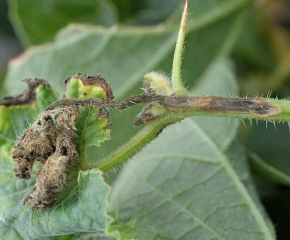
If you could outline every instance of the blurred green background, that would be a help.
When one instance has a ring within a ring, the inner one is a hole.
[[[2,97],[4,93],[3,88],[2,86],[4,81],[6,69],[7,69],[7,62],[12,58],[16,56],[20,53],[21,53],[22,49],[21,45],[14,32],[11,24],[8,18],[8,3],[5,1],[1,1],[0,4],[0,14],[1,18],[0,23],[0,73],[0,96]]]
[[[0,96],[13,91],[7,82],[4,83],[8,61],[30,47],[54,41],[57,32],[71,22],[86,23],[108,27],[118,24],[136,26],[152,26],[165,23],[176,24],[173,19],[176,15],[178,20],[182,3],[178,0],[142,0],[138,1],[130,0],[90,1],[53,1],[12,0],[0,2]],[[239,84],[241,96],[255,97],[256,96],[286,98],[290,98],[290,0],[252,0],[244,8],[243,22],[230,52],[229,57]],[[289,205],[290,199],[290,128],[287,123],[255,122],[245,120],[240,129],[240,135],[248,149],[249,160],[263,202],[276,228],[278,239],[289,239],[290,209]],[[218,30],[208,38],[214,38],[219,34]],[[192,15],[197,14],[193,10]]]

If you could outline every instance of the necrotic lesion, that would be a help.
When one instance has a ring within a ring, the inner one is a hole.
[[[160,104],[161,104],[171,111],[181,110],[194,109],[202,111],[221,112],[225,112],[246,113],[251,114],[262,117],[277,115],[281,112],[280,108],[268,102],[262,98],[233,98],[210,96],[157,96],[156,99],[158,99]]]
[[[78,110],[75,108],[69,107],[66,108],[43,112],[36,120],[25,132],[20,140],[16,143],[12,149],[11,154],[15,164],[15,173],[17,177],[26,179],[30,178],[32,168],[35,160],[39,161],[45,165],[42,168],[38,173],[36,179],[36,184],[31,193],[28,194],[23,201],[23,204],[28,204],[33,209],[45,210],[52,207],[55,203],[59,193],[67,184],[68,175],[72,166],[77,163],[78,155],[75,144],[77,135],[76,132],[75,123],[78,116]]]

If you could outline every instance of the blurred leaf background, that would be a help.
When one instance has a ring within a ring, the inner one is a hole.
[[[109,38],[111,34],[118,39],[133,46],[130,51],[143,51],[144,57],[149,58],[150,54],[146,55],[146,47],[150,53],[156,52],[161,44],[172,35],[166,31],[160,35],[132,34],[128,29],[123,30],[115,35],[114,28],[115,24],[139,26],[139,31],[144,31],[143,26],[153,26],[165,23],[170,29],[178,24],[182,3],[178,0],[142,0],[138,1],[130,0],[62,1],[52,0],[48,1],[16,0],[0,1],[0,11],[1,15],[0,28],[0,96],[21,91],[22,85],[16,86],[14,84],[33,70],[25,71],[25,67],[21,67],[22,63],[20,59],[16,60],[10,67],[11,73],[6,74],[8,60],[32,46],[46,44],[39,58],[35,58],[28,61],[38,61],[43,57],[43,63],[51,62],[53,58],[59,59],[57,52],[62,50],[62,44],[68,44],[66,40],[73,42],[84,36],[85,40],[80,44],[93,44],[89,37],[85,38],[86,34],[91,34],[91,29],[78,29],[77,25],[63,31],[57,36],[57,32],[71,23],[83,23],[111,27],[110,29],[92,33],[96,39],[104,31]],[[253,0],[244,5],[242,24],[239,28],[231,48],[226,50],[229,54],[230,62],[238,80],[241,96],[255,97],[256,96],[286,98],[290,97],[290,0]],[[255,122],[245,121],[240,127],[240,134],[244,143],[248,150],[248,157],[259,193],[266,209],[276,229],[277,239],[289,239],[290,231],[288,227],[290,223],[290,158],[290,130],[287,123]],[[201,30],[197,36],[201,37],[204,45],[208,44],[208,51],[214,55],[221,54],[214,48],[219,42],[213,43],[213,39],[223,38],[229,34],[220,29],[203,35]],[[185,62],[184,75],[190,85],[194,85],[201,72],[197,72],[206,64],[201,56],[200,62]],[[61,68],[61,62],[57,62],[54,67],[48,67],[49,71],[40,77],[50,76],[58,91],[63,83],[55,81],[54,76],[64,75],[68,72],[61,72],[57,67]],[[194,34],[188,36],[185,52],[202,56],[210,53],[204,52],[198,53],[199,45],[192,46],[191,42],[197,42]],[[117,97],[121,98],[136,93],[141,86],[134,83],[125,91],[116,89]],[[88,55],[83,56],[84,52],[88,54],[88,50],[83,50],[73,56],[79,64],[79,58],[87,58],[88,66],[96,60]],[[51,41],[55,41],[57,46],[54,53],[50,55],[45,53],[45,47],[50,48]],[[121,143],[117,141],[115,145],[108,145],[102,154],[105,155]],[[103,74],[116,77],[115,69],[113,65]],[[116,65],[120,61],[126,61],[126,54],[130,59],[129,52],[124,51],[121,59],[116,59]],[[138,108],[122,115],[126,118],[138,112]],[[188,70],[192,64],[196,66],[195,76]],[[141,71],[141,67],[130,62],[126,62],[133,65],[131,71],[137,68]],[[168,64],[157,63],[159,70]],[[224,1],[211,1],[207,3],[216,2],[222,6]],[[194,5],[191,9],[191,15],[200,14],[194,12]],[[141,81],[138,76],[133,76],[132,80]],[[129,32],[129,38],[121,38]],[[122,138],[116,133],[115,139]],[[115,58],[114,54],[110,52],[111,58]],[[198,7],[198,0],[193,3]],[[148,42],[153,46],[143,45]],[[128,124],[124,131],[132,125]],[[229,19],[224,24],[230,24]],[[89,154],[95,154],[93,149]],[[215,57],[208,56],[208,60]],[[129,134],[133,135],[136,129]],[[65,65],[68,70],[70,65]],[[77,67],[72,65],[72,70]],[[124,73],[121,77],[126,78]]]

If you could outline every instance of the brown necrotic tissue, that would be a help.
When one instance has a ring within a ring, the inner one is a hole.
[[[18,142],[14,146],[12,149],[11,154],[15,164],[15,173],[17,177],[24,179],[30,178],[31,173],[34,161],[38,161],[44,164],[42,168],[38,173],[36,179],[36,184],[31,193],[28,194],[23,201],[23,204],[29,204],[32,209],[44,210],[50,208],[55,204],[59,192],[67,185],[67,181],[71,166],[77,162],[78,155],[77,153],[75,144],[77,135],[75,125],[78,115],[78,109],[71,107],[43,112],[36,120],[25,132]]]

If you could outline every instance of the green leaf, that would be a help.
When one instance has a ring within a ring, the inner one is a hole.
[[[110,192],[109,186],[105,184],[102,178],[102,173],[98,170],[93,170],[85,172],[80,171],[78,177],[78,186],[70,192],[66,191],[62,194],[64,199],[50,210],[44,212],[36,211],[32,211],[28,209],[23,210],[14,224],[17,231],[21,234],[24,239],[36,238],[46,236],[55,236],[81,232],[98,232],[105,233],[109,225],[112,221],[112,218],[106,214],[106,209],[108,204],[107,200]],[[24,219],[32,219],[29,221]]]
[[[134,236],[136,229],[136,224],[138,220],[139,219],[135,219],[135,220],[130,221],[127,223],[120,225],[116,225],[112,224],[109,228],[110,233],[111,232],[113,232],[117,231],[118,233],[119,238],[123,240],[131,240],[135,237]]]
[[[9,89],[13,92],[22,88],[17,79],[30,76],[37,76],[49,80],[55,89],[60,91],[63,87],[62,79],[78,71],[88,74],[99,72],[111,83],[115,96],[119,100],[129,97],[138,92],[142,86],[142,79],[145,74],[153,70],[160,70],[170,73],[172,65],[173,55],[181,13],[181,8],[173,19],[178,19],[178,25],[171,24],[155,27],[141,28],[118,27],[107,29],[77,25],[71,25],[60,33],[54,44],[36,48],[32,48],[19,58],[10,62],[6,82]],[[191,0],[188,31],[185,47],[186,51],[183,63],[183,78],[186,86],[192,87],[200,81],[201,77],[216,58],[229,52],[238,29],[242,17],[241,13],[249,1],[245,0],[202,1],[196,0]],[[132,128],[134,118],[141,109],[137,107],[132,110],[124,112],[111,111],[112,129],[112,141],[104,143],[101,149],[95,149],[90,155],[95,157],[90,160],[94,161],[110,153],[136,133],[138,129]],[[122,127],[118,127],[121,119]]]
[[[127,223],[119,225],[116,225],[116,223],[112,223],[110,227],[109,225],[108,232],[110,232],[111,236],[105,235],[101,233],[87,233],[75,235],[71,240],[109,240],[116,239],[127,240],[131,240],[133,239],[136,228],[136,222],[139,221],[135,219],[135,220],[130,221]]]
[[[230,146],[227,151],[227,156],[230,161],[230,163],[236,172],[242,182],[247,189],[248,192],[255,203],[259,211],[264,217],[264,219],[267,224],[269,228],[269,230],[274,238],[275,240],[275,231],[274,227],[272,223],[272,217],[271,220],[268,216],[268,207],[267,209],[267,213],[264,208],[264,205],[261,204],[260,198],[261,200],[261,193],[259,187],[260,186],[257,186],[256,178],[253,178],[251,173],[249,170],[247,159],[245,155],[245,150],[242,144],[241,143],[240,139],[237,138]]]
[[[178,124],[167,127],[163,132],[140,153],[135,156],[124,168],[113,186],[113,190],[110,200],[110,208],[117,220],[121,222],[134,218],[138,218],[137,227],[135,238],[148,240],[157,238],[164,239],[275,239],[272,227],[263,211],[252,183],[249,178],[249,172],[242,151],[237,149],[238,145],[234,145],[238,125],[234,120],[230,125],[227,120],[195,117],[187,119]],[[206,79],[216,85],[216,90],[209,91],[210,95],[220,90],[233,93],[234,78],[225,65],[220,63],[211,68]],[[207,91],[200,86],[199,91]],[[227,84],[231,81],[231,85]]]
[[[108,0],[97,0],[69,1],[71,0],[59,1],[55,0],[51,1],[40,0],[38,1],[28,0],[24,1],[18,0],[9,0],[10,10],[10,18],[16,31],[22,42],[25,46],[41,44],[48,41],[52,41],[57,31],[66,26],[71,22],[82,23],[89,23],[107,26],[113,25],[116,21],[116,13],[113,4]]]

